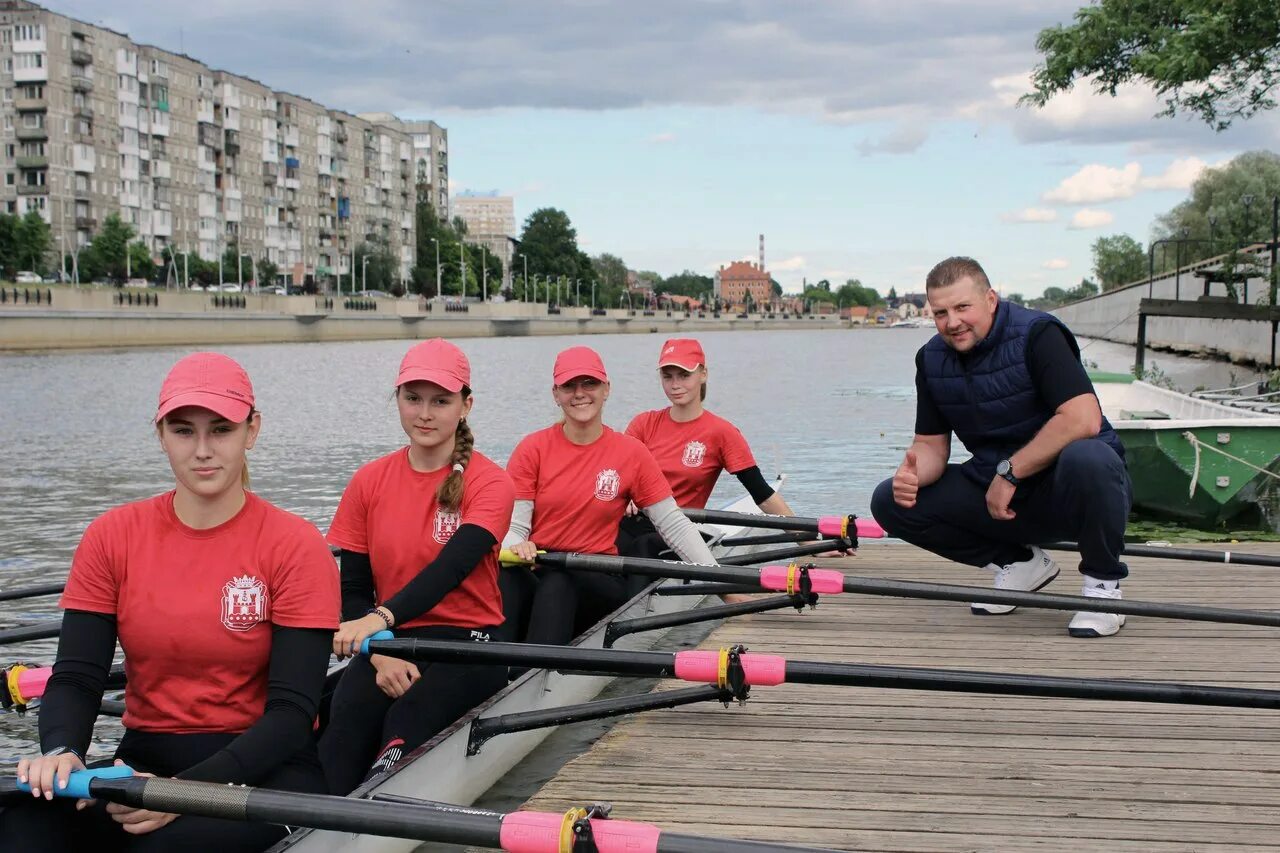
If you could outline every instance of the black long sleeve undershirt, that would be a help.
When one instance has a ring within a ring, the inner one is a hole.
[[[497,542],[491,533],[478,525],[462,524],[451,537],[434,560],[426,566],[398,592],[382,603],[394,614],[397,624],[402,624],[430,611],[465,580]],[[369,555],[343,550],[341,558],[342,617],[344,621],[361,618],[376,602]]]
[[[737,472],[732,472],[748,492],[754,502],[759,505],[771,498],[776,492],[765,479],[758,466],[752,466]]]
[[[307,743],[317,713],[332,644],[331,630],[273,626],[267,695],[263,716],[216,754],[177,775],[181,779],[254,785]],[[83,755],[87,751],[109,673],[117,637],[115,615],[69,610],[64,614],[57,659],[41,703],[39,726],[42,751],[65,745]]]

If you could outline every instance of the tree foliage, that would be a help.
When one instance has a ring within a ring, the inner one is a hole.
[[[1092,247],[1093,270],[1103,291],[1110,290],[1146,278],[1148,270],[1148,256],[1142,245],[1130,236],[1121,234],[1097,238]]]
[[[1043,310],[1047,310],[1098,294],[1099,290],[1098,285],[1086,279],[1082,279],[1079,285],[1070,289],[1065,289],[1055,286],[1047,287],[1041,298],[1030,300],[1027,304],[1031,307]]]
[[[576,230],[565,212],[555,208],[542,208],[532,212],[525,221],[518,248],[512,259],[513,268],[523,271],[526,260],[529,275],[556,280],[560,278],[590,280],[593,269],[591,259],[578,248]]]
[[[1033,91],[1022,102],[1042,107],[1055,95],[1072,89],[1077,80],[1091,80],[1095,91],[1114,96],[1120,86],[1134,81],[1149,84],[1165,101],[1164,117],[1189,112],[1221,132],[1236,118],[1246,119],[1277,104],[1273,93],[1280,80],[1280,4],[1274,0],[1100,0],[1075,12],[1073,25],[1048,28],[1039,33],[1036,46],[1045,59],[1032,74]]]

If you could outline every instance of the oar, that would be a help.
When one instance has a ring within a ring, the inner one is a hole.
[[[0,591],[0,601],[9,601],[58,594],[65,589],[65,583],[57,583]]]
[[[73,772],[66,788],[55,788],[55,796],[104,800],[153,811],[307,827],[340,832],[401,838],[459,845],[475,845],[525,853],[554,853],[586,846],[603,851],[653,851],[657,853],[732,853],[739,850],[755,853],[791,853],[821,849],[666,832],[655,825],[604,818],[605,809],[572,809],[568,813],[516,812],[505,814],[454,807],[447,808],[354,798],[289,792],[133,775],[131,768],[122,766]],[[0,782],[9,790],[30,791],[28,784],[9,779]]]
[[[390,632],[380,632],[362,643],[361,652],[419,661],[485,663],[624,676],[672,678],[736,689],[753,686],[772,686],[785,683],[887,688],[1064,698],[1280,709],[1280,691],[1192,684],[1080,678],[827,662],[796,661],[773,655],[747,653],[739,647],[710,651],[699,650],[675,652],[628,651],[496,642],[482,643],[412,639],[384,639]]]
[[[15,707],[20,713],[34,700],[42,697],[53,670],[52,666],[38,667],[17,663],[0,670],[0,708],[7,710]],[[109,671],[105,685],[106,689],[121,689],[126,683],[123,665],[114,665]]]
[[[1127,555],[1173,560],[1280,567],[1280,556],[1276,556],[1226,550],[1205,550],[1124,543],[1122,552]],[[1046,544],[1039,547],[1050,550],[1079,551],[1078,543],[1064,541]]]
[[[714,566],[639,558],[550,552],[538,554],[537,563],[577,570],[615,573],[625,572],[647,576],[759,585],[762,589],[792,594],[810,592],[821,594],[852,593],[963,602],[988,602],[1043,609],[1096,612],[1198,621],[1280,627],[1280,612],[1223,608],[1004,590],[956,585],[845,576],[836,570],[789,566],[766,566],[760,569]],[[519,558],[512,552],[502,551],[502,562],[519,562]]]
[[[57,637],[61,628],[61,620],[57,619],[29,625],[0,630],[0,645]]]
[[[681,511],[693,522],[769,529],[818,533],[833,538],[881,538],[885,536],[884,530],[873,519],[857,517],[853,515],[841,516],[806,517],[743,513],[728,511],[686,508]]]

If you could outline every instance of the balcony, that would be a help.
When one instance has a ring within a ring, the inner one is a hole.
[[[26,127],[19,124],[15,129],[16,138],[21,141],[43,141],[48,139],[48,130],[44,127]]]
[[[48,193],[48,187],[45,185],[38,185],[18,184],[17,189],[18,195],[25,196],[44,195]]]
[[[77,118],[93,121],[94,116],[94,112],[91,106],[87,104],[83,104],[73,108],[73,115]]]
[[[223,145],[222,133],[215,126],[201,122],[199,125],[197,138],[198,144],[210,148],[217,150],[221,150]]]
[[[279,167],[277,163],[267,162],[263,164],[263,178],[265,184],[275,184],[279,176]]]
[[[241,150],[240,139],[238,132],[231,129],[225,131],[226,135],[225,142],[225,150],[228,156],[235,156],[239,155]]]
[[[77,182],[73,189],[73,194],[75,198],[81,198],[86,199],[91,196],[91,190],[87,180],[83,185]]]
[[[92,92],[94,87],[93,79],[85,74],[73,71],[71,74],[71,83],[73,91],[85,93]]]
[[[48,167],[48,157],[45,155],[19,155],[16,159],[16,164],[19,169],[44,169]]]
[[[43,98],[31,98],[17,97],[14,102],[16,111],[21,112],[42,112],[47,111],[47,101]]]
[[[92,64],[93,60],[93,53],[85,46],[77,46],[73,44],[70,50],[70,56],[73,63],[86,66]]]
[[[97,225],[97,218],[90,216],[84,216],[76,215],[75,220],[77,230],[93,230]]]

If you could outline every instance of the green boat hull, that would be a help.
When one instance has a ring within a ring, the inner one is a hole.
[[[1126,429],[1118,422],[1117,427],[1126,449],[1126,459],[1134,490],[1133,509],[1135,516],[1181,522],[1201,529],[1242,528],[1274,528],[1276,521],[1271,510],[1272,495],[1277,492],[1278,480],[1249,466],[1280,474],[1280,429],[1270,426],[1251,427],[1238,423],[1183,429]],[[1188,431],[1209,447],[1201,447],[1197,474],[1195,445],[1183,436]],[[1209,448],[1217,448],[1250,464],[1244,464]],[[1226,443],[1220,443],[1219,437],[1230,437]],[[1195,473],[1195,489],[1190,486]]]

